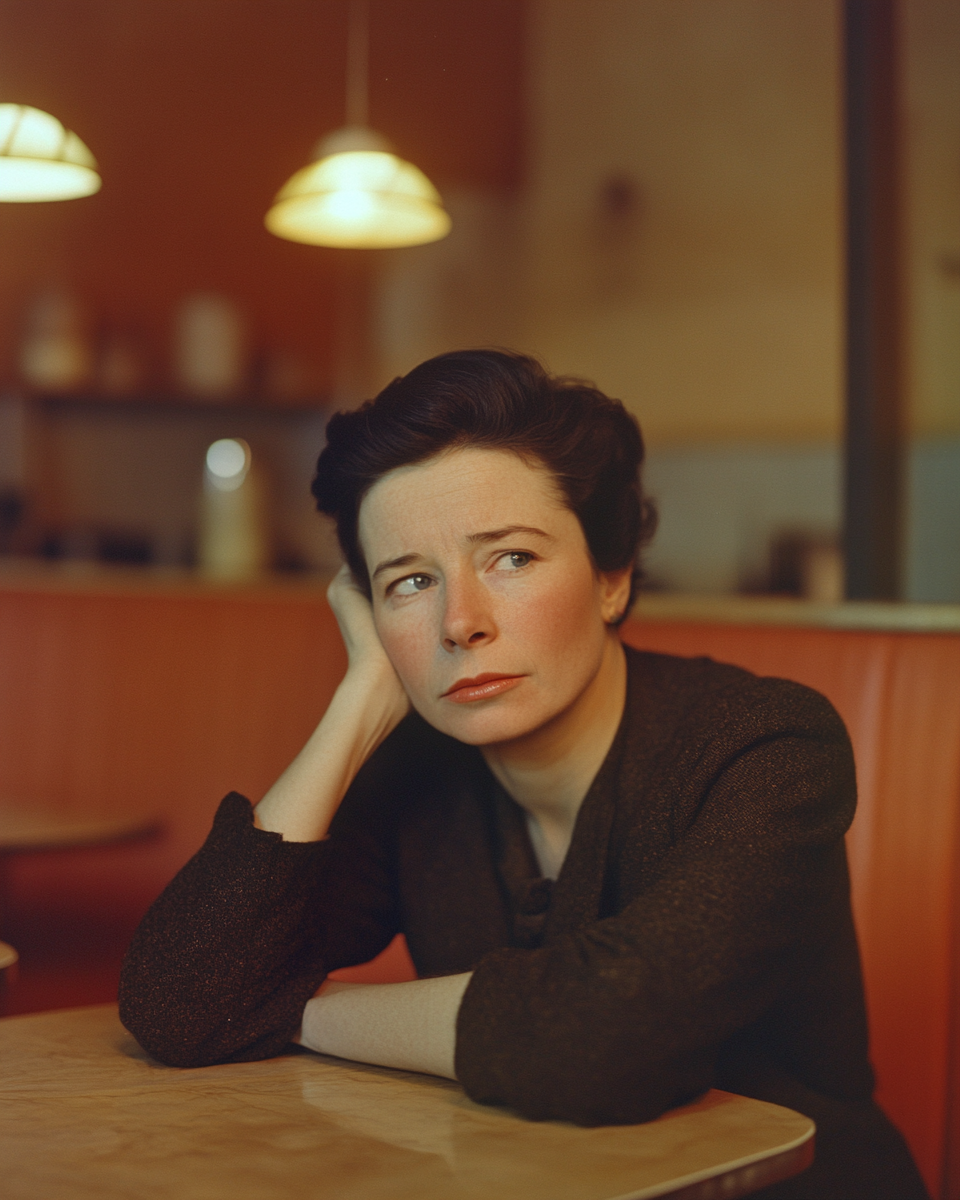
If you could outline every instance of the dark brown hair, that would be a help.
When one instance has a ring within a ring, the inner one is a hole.
[[[568,507],[579,518],[595,567],[604,572],[632,566],[631,604],[640,581],[639,550],[652,538],[656,523],[656,509],[643,494],[639,474],[645,451],[638,424],[622,405],[582,380],[552,376],[532,357],[498,350],[470,350],[444,354],[427,361],[391,383],[357,411],[334,414],[327,425],[327,443],[320,456],[312,488],[319,510],[335,519],[340,547],[358,583],[370,594],[369,578],[358,536],[358,513],[364,496],[379,478],[395,468],[425,461],[446,450],[466,446],[508,450],[545,466],[552,474]]]

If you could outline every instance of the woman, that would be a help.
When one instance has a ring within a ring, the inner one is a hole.
[[[550,377],[531,359],[490,350],[441,355],[391,384],[369,405],[331,420],[314,487],[320,510],[335,517],[346,564],[328,591],[350,656],[347,674],[305,749],[254,809],[236,793],[224,799],[209,839],[152,907],[131,946],[121,987],[121,1016],[146,1049],[164,1062],[187,1066],[268,1057],[295,1040],[322,1052],[457,1078],[479,1102],[508,1104],[526,1116],[592,1124],[643,1122],[715,1085],[799,1109],[818,1122],[818,1160],[806,1174],[768,1190],[770,1197],[922,1198],[924,1190],[899,1136],[872,1102],[865,1019],[842,838],[854,810],[854,769],[847,734],[828,702],[807,688],[705,660],[687,660],[626,650],[616,632],[638,585],[637,556],[655,521],[638,481],[643,449],[638,429],[623,407],[585,384]],[[420,977],[415,983],[319,987],[329,970],[372,959],[402,929]]]

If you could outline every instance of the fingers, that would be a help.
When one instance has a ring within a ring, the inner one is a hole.
[[[386,675],[401,688],[380,641],[374,621],[372,607],[366,595],[361,591],[348,567],[344,565],[331,582],[327,592],[328,600],[339,625],[351,668],[364,669],[373,668],[378,675]]]
[[[356,581],[349,566],[345,563],[341,567],[331,581],[327,589],[327,597],[332,607],[339,597],[347,590],[363,594]]]

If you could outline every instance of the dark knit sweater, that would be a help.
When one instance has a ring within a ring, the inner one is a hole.
[[[456,1071],[467,1093],[479,1102],[505,1104],[527,1117],[591,1124],[644,1122],[714,1086],[797,1108],[818,1122],[817,1159],[810,1171],[761,1194],[815,1200],[909,1200],[926,1195],[898,1134],[873,1103],[865,1015],[843,840],[855,807],[854,763],[846,731],[826,699],[806,688],[703,659],[689,660],[628,650],[628,701],[618,734],[579,812],[570,849],[555,886],[540,878],[521,812],[492,779],[479,753],[410,716],[357,775],[323,843],[289,843],[253,827],[248,801],[233,793],[223,801],[208,840],[150,909],[128,950],[120,991],[122,1021],[149,1053],[169,1064],[191,1066],[268,1057],[283,1052],[300,1022],[303,1007],[329,970],[369,960],[403,930],[420,976],[474,971],[457,1020]]]

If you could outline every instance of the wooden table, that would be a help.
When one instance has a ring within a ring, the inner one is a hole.
[[[165,1067],[150,1060],[120,1025],[113,1005],[9,1018],[0,1021],[0,1171],[5,1200],[312,1200],[634,1200],[663,1196],[729,1200],[801,1171],[812,1160],[814,1123],[789,1109],[718,1091],[646,1125],[582,1129],[557,1122],[531,1123],[502,1110],[475,1105],[450,1081],[350,1063],[302,1051],[269,1061],[185,1070]]]

